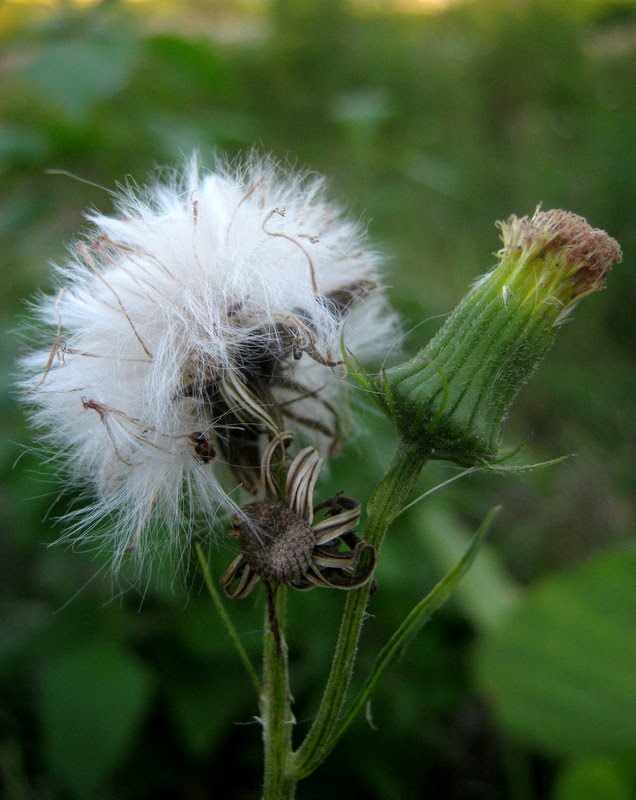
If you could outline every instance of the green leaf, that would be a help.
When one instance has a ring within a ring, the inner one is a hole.
[[[512,464],[508,465],[497,462],[484,462],[479,468],[486,471],[505,474],[506,473],[514,473],[518,474],[532,472],[537,470],[558,465],[572,457],[572,454],[567,454],[556,458],[532,464]]]
[[[224,738],[236,723],[253,722],[252,717],[256,710],[256,704],[251,693],[242,680],[236,680],[236,671],[232,672],[225,665],[220,670],[212,662],[212,671],[209,664],[195,676],[191,672],[186,681],[176,679],[166,683],[164,687],[175,729],[190,752],[197,756],[208,754],[212,751],[217,743]]]
[[[347,373],[351,376],[361,390],[368,393],[373,400],[385,411],[384,405],[387,399],[383,395],[379,393],[372,378],[358,358],[346,347],[344,340],[344,334],[340,339],[340,348],[342,359],[347,369]]]
[[[557,778],[551,800],[632,800],[635,795],[636,787],[629,778],[621,764],[617,763],[612,759],[578,759],[566,765]]]
[[[227,636],[233,645],[240,660],[255,690],[257,697],[261,691],[261,683],[257,672],[244,646],[240,636],[225,606],[208,564],[204,553],[199,543],[195,542],[194,547],[209,594],[218,616],[224,627]]]
[[[4,171],[10,167],[30,165],[48,155],[48,142],[42,131],[28,125],[0,125],[0,170]]]
[[[344,733],[357,714],[368,701],[372,691],[388,667],[394,663],[403,653],[422,627],[446,601],[469,569],[500,507],[495,507],[488,514],[473,537],[461,559],[410,612],[380,652],[367,679],[326,747],[330,751]]]
[[[514,733],[552,753],[572,755],[599,755],[625,751],[636,744],[636,560],[636,549],[621,546],[594,558],[573,571],[552,576],[539,583],[482,642],[477,654],[477,677],[483,689],[490,697],[500,721]]]
[[[29,88],[72,120],[85,120],[97,102],[114,95],[123,88],[132,65],[135,53],[132,40],[126,38],[104,38],[71,41],[56,41],[47,43],[36,58],[23,71],[22,76]]]
[[[485,541],[476,557],[470,571],[455,589],[454,602],[460,606],[464,614],[478,630],[496,626],[505,618],[519,598],[520,591],[513,579],[509,576],[495,547]],[[415,518],[419,527],[418,538],[428,559],[439,571],[450,569],[467,549],[471,539],[471,531],[443,507],[432,505],[424,506]]]
[[[40,710],[45,738],[45,752],[52,772],[60,778],[75,798],[92,798],[109,773],[118,767],[130,751],[130,747],[141,722],[150,696],[151,678],[136,658],[117,645],[95,642],[86,644],[57,656],[45,665],[41,678]]]

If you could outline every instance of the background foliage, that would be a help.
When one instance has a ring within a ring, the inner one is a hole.
[[[374,695],[369,721],[359,720],[330,762],[300,787],[301,798],[419,798],[428,794],[460,800],[627,800],[636,795],[636,621],[634,526],[636,383],[634,367],[636,120],[633,91],[636,62],[636,15],[631,2],[472,2],[434,14],[414,13],[417,5],[313,0],[257,2],[14,3],[0,7],[0,213],[4,282],[0,306],[5,335],[2,339],[0,550],[3,627],[0,642],[0,775],[7,798],[258,798],[260,745],[253,698],[194,570],[175,581],[155,573],[135,586],[112,582],[99,558],[44,547],[61,533],[53,518],[73,503],[73,487],[63,485],[35,447],[10,392],[12,364],[27,332],[21,299],[48,285],[47,261],[64,258],[64,245],[81,226],[83,209],[112,207],[106,191],[45,171],[60,168],[109,188],[119,179],[144,181],[150,171],[198,148],[205,162],[218,150],[233,155],[256,143],[268,152],[331,175],[332,191],[367,221],[376,246],[387,253],[387,281],[405,323],[407,353],[430,336],[473,278],[491,265],[498,242],[493,220],[532,211],[537,203],[574,210],[619,239],[626,255],[604,294],[584,303],[511,415],[507,443],[524,443],[523,460],[537,461],[572,452],[578,456],[548,471],[506,477],[474,475],[434,495],[401,517],[383,552],[358,672],[360,680],[393,628],[460,552],[490,506],[504,504],[489,545],[454,600],[430,623]],[[291,662],[299,728],[306,729],[327,666],[343,598],[317,592],[291,598]],[[362,425],[318,490],[326,496],[338,488],[365,499],[385,467],[393,436],[388,426],[360,402]],[[248,650],[259,652],[261,598],[231,607]],[[455,474],[444,464],[424,470],[422,491]],[[231,557],[221,536],[209,551],[217,575]]]

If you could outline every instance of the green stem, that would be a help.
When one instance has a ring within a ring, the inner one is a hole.
[[[331,739],[341,717],[352,674],[371,584],[370,582],[361,588],[348,592],[330,673],[318,711],[306,738],[294,755],[294,772],[297,778],[305,777],[315,770],[332,749]],[[365,539],[379,551],[388,527],[401,510],[429,454],[422,450],[421,446],[401,441],[389,469],[370,499],[367,511],[368,517]]]
[[[290,769],[294,718],[291,711],[287,653],[287,647],[284,636],[285,594],[285,587],[266,583],[267,603],[265,618],[264,654],[263,661],[263,683],[260,698],[260,717],[263,728],[264,756],[264,782],[262,800],[293,800],[297,781]]]
[[[261,683],[254,667],[244,647],[240,640],[238,633],[227,612],[221,598],[211,573],[205,556],[199,542],[194,542],[194,549],[210,596],[231,640],[235,647],[241,661],[258,695],[261,693]]]
[[[474,536],[461,559],[409,613],[381,651],[368,677],[328,742],[329,750],[333,749],[348,727],[369,699],[372,691],[386,670],[405,650],[424,624],[446,601],[473,563],[482,542],[500,508],[496,507],[490,511]]]

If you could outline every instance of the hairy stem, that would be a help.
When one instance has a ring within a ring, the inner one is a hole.
[[[497,507],[491,510],[472,539],[462,558],[409,613],[380,652],[368,677],[332,735],[328,743],[330,750],[335,746],[353,720],[368,701],[372,691],[386,670],[405,650],[421,628],[446,601],[473,563],[482,542],[500,508]]]
[[[294,773],[299,779],[308,775],[329,755],[333,746],[332,739],[341,717],[352,674],[371,584],[370,582],[361,588],[348,592],[343,613],[342,621],[329,676],[319,709],[307,737],[294,755]],[[429,454],[419,446],[401,441],[389,469],[370,499],[367,510],[368,516],[365,539],[379,551],[389,525],[400,512]]]
[[[296,778],[291,774],[290,767],[294,718],[292,714],[288,672],[287,647],[284,636],[285,594],[285,587],[266,583],[267,605],[265,617],[264,655],[263,664],[263,680],[260,698],[260,717],[263,728],[264,756],[264,773],[263,800],[292,800],[295,795]]]

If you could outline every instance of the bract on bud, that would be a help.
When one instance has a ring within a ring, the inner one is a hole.
[[[602,289],[611,266],[622,259],[619,244],[602,230],[593,229],[582,217],[562,210],[536,211],[532,217],[512,217],[500,224],[503,246],[497,254],[500,263],[478,280],[430,343],[409,361],[384,373],[382,386],[391,412],[406,441],[419,441],[430,456],[468,465],[492,460],[497,456],[502,425],[509,407],[522,385],[527,381],[554,340],[560,322],[583,296]]]

